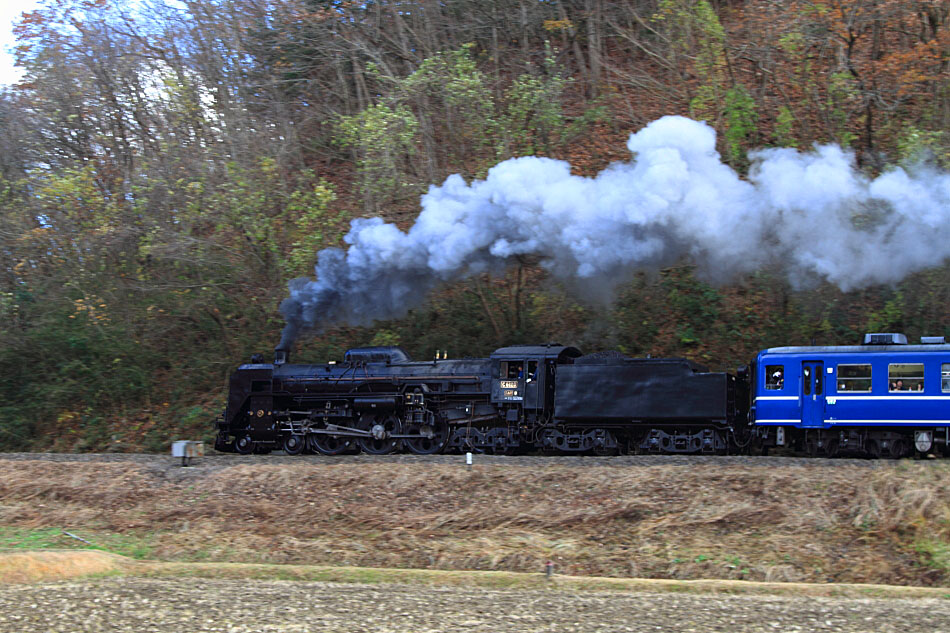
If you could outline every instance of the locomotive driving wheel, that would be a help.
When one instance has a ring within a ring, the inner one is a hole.
[[[394,452],[399,444],[399,440],[391,439],[392,435],[401,433],[402,427],[400,420],[392,415],[380,415],[366,414],[360,418],[358,429],[368,431],[370,436],[358,438],[358,444],[364,453],[375,455],[386,455]]]
[[[341,437],[325,434],[313,434],[308,437],[308,443],[310,450],[316,453],[331,456],[344,454],[353,451],[355,443],[352,437]]]
[[[442,451],[448,439],[449,433],[448,425],[443,421],[433,417],[425,423],[409,430],[407,434],[418,435],[421,437],[404,440],[404,445],[409,452],[420,455],[427,455],[439,453]]]

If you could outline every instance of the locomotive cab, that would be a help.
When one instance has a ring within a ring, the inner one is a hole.
[[[498,349],[491,356],[492,370],[491,402],[504,412],[505,419],[512,422],[520,420],[525,417],[536,418],[544,412],[550,412],[553,406],[555,366],[559,363],[569,363],[582,354],[577,348],[561,346],[555,343],[542,346],[534,345],[514,346]]]

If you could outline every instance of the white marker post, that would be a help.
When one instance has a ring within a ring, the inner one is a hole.
[[[467,466],[471,466],[473,462],[473,454],[470,452],[466,452],[466,464]]]

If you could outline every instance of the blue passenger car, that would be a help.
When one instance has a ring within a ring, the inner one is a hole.
[[[950,442],[950,347],[942,337],[924,337],[919,345],[909,345],[903,334],[868,334],[860,346],[823,346],[771,348],[760,352],[752,368],[752,403],[750,414],[756,435],[763,446],[793,446],[816,455],[832,455],[844,452],[893,457],[908,455],[915,451],[928,454],[936,447],[946,450]]]

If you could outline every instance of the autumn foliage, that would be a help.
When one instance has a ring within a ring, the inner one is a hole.
[[[0,447],[67,450],[163,448],[172,437],[208,434],[229,371],[251,353],[274,347],[282,322],[276,310],[289,279],[310,272],[316,250],[340,244],[351,218],[378,214],[406,228],[417,215],[419,195],[454,172],[472,180],[506,157],[535,154],[567,159],[577,174],[590,175],[629,155],[623,143],[631,132],[664,114],[687,114],[715,126],[723,159],[744,174],[753,148],[835,142],[851,148],[858,166],[872,176],[898,163],[924,160],[950,166],[950,1],[784,1],[669,0],[516,2],[509,0],[334,2],[291,0],[123,3],[112,0],[47,0],[15,26],[22,80],[0,98]],[[557,339],[590,350],[615,347],[631,354],[684,355],[715,367],[736,367],[765,345],[792,343],[851,343],[865,330],[905,330],[910,336],[950,334],[947,267],[919,273],[898,285],[844,293],[830,287],[791,288],[778,270],[765,270],[721,288],[696,279],[689,264],[639,274],[617,289],[613,302],[591,305],[549,279],[535,260],[514,260],[508,276],[476,278],[446,287],[404,319],[366,328],[333,327],[304,344],[297,357],[323,361],[353,345],[398,343],[423,359],[439,349],[454,355],[483,355],[506,343]]]

